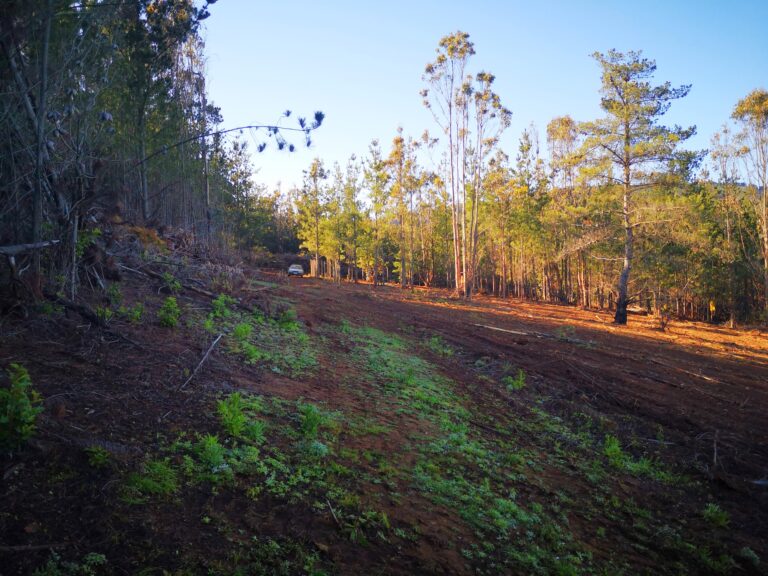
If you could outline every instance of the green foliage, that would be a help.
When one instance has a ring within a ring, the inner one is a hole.
[[[81,259],[86,249],[90,246],[102,235],[102,231],[98,228],[94,228],[92,229],[88,229],[80,230],[77,237],[77,243],[75,249],[77,259]]]
[[[160,325],[165,327],[174,328],[178,325],[181,315],[181,311],[175,297],[169,296],[164,301],[158,313],[158,317],[160,322]]]
[[[107,468],[109,466],[111,459],[111,455],[109,451],[99,446],[90,446],[85,449],[87,456],[89,465],[94,468],[99,469]]]
[[[250,338],[253,331],[253,326],[249,323],[245,322],[241,322],[236,325],[233,331],[233,336],[238,342],[243,343],[247,341]]]
[[[219,318],[221,319],[230,317],[232,314],[230,307],[236,303],[235,299],[225,294],[221,294],[212,301],[212,314],[214,318]]]
[[[13,363],[7,371],[10,382],[9,386],[0,388],[0,448],[8,450],[17,449],[34,433],[37,416],[43,409],[39,404],[41,399],[38,393],[33,389],[29,373],[22,365]]]
[[[177,471],[171,466],[169,459],[162,460],[152,460],[145,462],[141,472],[130,474],[126,482],[124,494],[125,500],[130,503],[142,503],[152,496],[168,496],[174,494],[178,489]]]
[[[241,436],[247,423],[248,419],[244,411],[244,404],[240,392],[230,394],[226,399],[218,401],[217,407],[221,423],[225,430],[232,436],[237,437]]]
[[[173,294],[177,294],[182,288],[181,284],[174,276],[174,275],[168,272],[163,272],[162,277],[163,281],[165,290]]]
[[[261,444],[264,440],[266,424],[263,420],[252,418],[252,412],[258,412],[261,406],[260,401],[244,400],[239,391],[231,394],[226,398],[218,402],[218,411],[221,423],[227,433],[236,438],[244,439],[255,444]]]
[[[115,283],[111,283],[107,289],[107,297],[109,300],[110,304],[118,306],[122,304],[123,298],[122,292],[119,285]]]
[[[117,313],[127,319],[130,323],[135,324],[141,323],[143,317],[144,311],[144,305],[141,303],[137,303],[131,307],[127,308],[124,306],[120,306]]]
[[[522,369],[518,369],[517,375],[514,377],[510,376],[506,376],[501,379],[503,383],[509,391],[516,391],[520,390],[524,388],[526,384],[526,374]]]
[[[301,432],[305,439],[313,440],[318,437],[320,426],[324,423],[325,419],[321,411],[316,405],[309,403],[303,403],[298,406],[300,426]]]
[[[55,551],[44,566],[32,572],[34,576],[95,576],[106,573],[107,558],[104,555],[96,553],[90,553],[85,555],[80,562],[74,562],[64,561]]]
[[[627,457],[626,456],[622,449],[618,438],[612,435],[606,435],[604,442],[603,452],[612,466],[619,468],[623,467]]]
[[[268,361],[272,358],[271,354],[248,342],[244,342],[241,346],[242,351],[246,357],[246,364],[255,364],[264,361]]]
[[[702,512],[702,517],[715,527],[720,528],[727,528],[730,523],[730,518],[728,513],[720,508],[716,503],[708,503]]]
[[[115,313],[110,307],[97,306],[95,311],[98,318],[105,324],[109,324],[114,317]]]
[[[645,476],[666,483],[672,483],[680,479],[676,475],[663,469],[658,463],[646,457],[640,457],[637,461],[623,451],[619,439],[610,434],[605,436],[603,447],[603,453],[612,467],[619,469],[624,470],[636,476]]]
[[[441,336],[437,335],[434,335],[426,340],[426,345],[429,350],[436,354],[446,357],[450,357],[454,355],[454,350],[445,342]]]

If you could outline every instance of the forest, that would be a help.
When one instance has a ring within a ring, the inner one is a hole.
[[[466,31],[435,38],[434,58],[421,64],[421,91],[412,98],[433,120],[419,135],[394,126],[342,163],[323,161],[323,135],[334,131],[334,118],[320,110],[263,111],[278,122],[232,126],[209,92],[205,29],[216,25],[217,0],[2,0],[0,15],[0,573],[57,576],[108,574],[220,575],[488,574],[762,574],[768,554],[768,392],[768,90],[757,86],[736,101],[706,150],[690,149],[697,127],[669,125],[664,114],[685,105],[692,87],[659,79],[651,50],[593,52],[600,117],[557,116],[541,128],[530,124],[511,148],[503,149],[520,111],[496,90],[496,79]],[[259,162],[309,148],[316,157],[304,168],[302,184],[285,189],[259,182]],[[288,277],[288,265],[300,263],[306,277]]]
[[[306,118],[282,115],[290,124],[243,128],[260,134],[261,143],[252,151],[240,130],[221,130],[222,112],[206,98],[204,44],[198,27],[209,15],[208,4],[157,2],[82,3],[6,2],[2,14],[3,85],[1,210],[3,255],[15,258],[19,245],[32,244],[33,267],[24,273],[13,263],[9,272],[37,290],[44,284],[75,294],[83,248],[98,230],[93,217],[99,213],[131,223],[182,229],[198,245],[257,256],[305,250],[316,275],[389,280],[405,286],[448,286],[468,299],[475,292],[618,311],[617,322],[626,322],[626,306],[660,315],[728,323],[760,321],[768,304],[768,224],[765,204],[768,93],[759,87],[739,100],[706,151],[683,148],[696,127],[664,126],[663,115],[671,105],[684,106],[689,86],[674,87],[654,78],[656,63],[639,52],[594,53],[604,117],[581,122],[565,115],[551,120],[542,135],[534,125],[524,130],[515,150],[502,150],[498,142],[513,116],[493,87],[494,74],[474,71],[480,59],[467,33],[457,32],[440,39],[435,60],[424,67],[422,100],[436,119],[431,134],[378,136],[343,165],[326,166],[320,157],[306,168],[303,186],[286,191],[268,189],[254,178],[252,153],[292,149],[312,142],[310,133],[322,124],[322,112]]]

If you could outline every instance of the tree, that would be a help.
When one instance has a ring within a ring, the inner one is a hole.
[[[682,158],[676,147],[695,133],[695,127],[683,128],[677,126],[670,128],[658,124],[658,120],[666,113],[673,101],[688,95],[690,84],[674,88],[668,82],[654,87],[649,82],[656,70],[655,61],[643,58],[640,51],[623,53],[613,50],[605,54],[598,52],[592,54],[602,69],[601,108],[607,113],[605,118],[581,124],[581,130],[586,136],[582,150],[600,170],[607,181],[619,186],[622,199],[621,215],[624,233],[623,265],[617,285],[618,293],[614,323],[627,324],[628,288],[634,253],[634,230],[643,223],[637,220],[633,198],[637,193],[654,185],[658,177],[658,168]]]
[[[466,164],[465,148],[462,144],[466,138],[466,130],[465,111],[469,101],[464,92],[464,74],[468,60],[475,52],[473,43],[469,41],[469,34],[459,31],[444,37],[439,42],[438,55],[434,62],[427,64],[423,78],[431,88],[422,90],[423,103],[433,114],[436,121],[448,138],[448,165],[449,171],[448,186],[452,220],[454,273],[455,289],[457,293],[464,293],[464,280],[461,256],[462,251],[460,230],[460,204],[466,178],[465,170]]]
[[[501,104],[501,98],[491,90],[495,77],[487,72],[480,72],[474,77],[464,75],[468,58],[476,53],[467,33],[457,32],[440,39],[437,59],[426,66],[423,78],[430,87],[422,91],[423,103],[432,112],[435,119],[448,138],[448,157],[450,201],[452,213],[455,280],[456,292],[469,299],[474,286],[478,255],[479,209],[482,202],[482,189],[486,160],[501,134],[510,124],[511,112]]]
[[[372,241],[373,281],[374,288],[378,283],[381,272],[380,263],[382,259],[382,220],[385,208],[389,199],[389,174],[387,168],[387,161],[383,158],[378,140],[373,140],[369,147],[369,154],[364,163],[363,177],[364,185],[367,190],[370,199],[372,216]]]
[[[321,160],[316,158],[304,173],[304,184],[297,202],[299,213],[299,223],[300,237],[303,241],[302,246],[307,248],[314,254],[315,260],[314,276],[319,278],[321,269],[320,264],[321,240],[322,221],[325,214],[328,194],[323,181],[327,179],[328,175]]]
[[[744,146],[743,150],[744,156],[747,160],[747,171],[758,190],[760,227],[764,268],[764,308],[768,312],[768,200],[766,196],[768,189],[768,92],[764,89],[756,89],[735,105],[732,117],[741,123],[742,129],[738,139]]]

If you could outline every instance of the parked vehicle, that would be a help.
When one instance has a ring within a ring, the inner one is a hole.
[[[304,274],[304,270],[302,265],[300,264],[291,264],[288,269],[287,272],[289,276],[303,276]]]

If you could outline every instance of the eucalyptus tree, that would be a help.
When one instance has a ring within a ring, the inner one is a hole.
[[[653,187],[661,170],[684,155],[678,151],[678,145],[695,134],[695,127],[683,128],[676,126],[670,129],[658,123],[673,101],[688,95],[690,84],[672,88],[669,82],[654,87],[649,81],[657,70],[655,62],[642,57],[642,53],[633,51],[625,53],[612,50],[605,54],[598,52],[593,54],[601,69],[601,107],[606,114],[604,118],[581,124],[580,129],[586,137],[581,150],[601,172],[605,180],[618,186],[622,199],[621,215],[624,234],[623,265],[617,284],[618,295],[614,320],[618,324],[627,324],[628,289],[634,254],[634,230],[643,224],[637,217],[635,202],[637,192]]]
[[[476,52],[468,34],[460,31],[444,37],[440,40],[435,61],[427,64],[423,78],[429,87],[422,91],[423,103],[429,109],[448,139],[448,185],[452,218],[455,280],[456,292],[467,298],[471,297],[478,254],[479,210],[481,203],[483,176],[488,156],[497,143],[500,135],[510,124],[511,112],[502,105],[500,97],[491,88],[496,77],[485,71],[472,76],[465,74],[468,60]]]
[[[471,166],[472,177],[469,187],[465,186],[464,190],[470,189],[469,202],[465,199],[463,204],[471,206],[469,221],[469,234],[465,241],[468,245],[469,261],[465,265],[466,282],[465,287],[465,296],[470,297],[475,280],[478,258],[479,210],[482,200],[484,177],[486,170],[486,158],[496,146],[502,133],[510,126],[512,112],[502,105],[500,97],[491,89],[496,76],[486,72],[480,72],[475,76],[476,85],[471,88],[472,94],[474,127]]]
[[[768,191],[768,92],[764,89],[755,89],[737,103],[731,116],[741,124],[742,130],[738,135],[749,178],[755,184],[759,206],[760,231],[764,276],[764,307],[768,312],[768,199],[766,195]]]
[[[461,145],[465,136],[464,130],[466,111],[469,101],[464,92],[466,87],[465,72],[468,60],[475,52],[473,43],[469,39],[469,34],[458,31],[442,38],[439,42],[436,59],[425,67],[423,79],[429,86],[421,92],[424,105],[429,109],[448,140],[448,187],[452,221],[454,277],[456,293],[465,293],[465,280],[461,257],[462,249],[460,229],[461,205],[461,196],[464,192],[466,163],[465,148]]]

